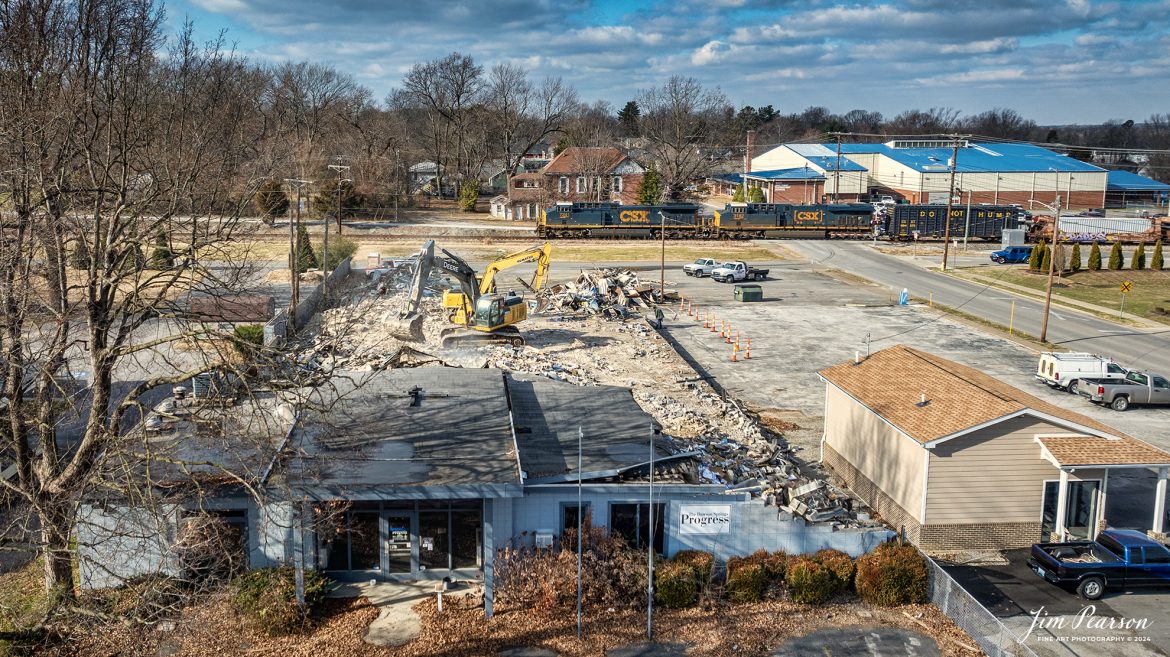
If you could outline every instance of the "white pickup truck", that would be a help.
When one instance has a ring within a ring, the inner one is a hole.
[[[721,265],[717,260],[710,258],[701,258],[692,263],[684,264],[683,269],[684,273],[689,276],[699,277],[710,276],[713,270]]]
[[[769,270],[750,267],[742,260],[724,263],[710,272],[714,281],[721,282],[734,282],[749,280],[766,280]]]
[[[1107,358],[1088,353],[1042,352],[1040,357],[1035,378],[1054,388],[1062,389],[1068,392],[1077,393],[1077,384],[1083,380],[1123,380],[1129,371]]]

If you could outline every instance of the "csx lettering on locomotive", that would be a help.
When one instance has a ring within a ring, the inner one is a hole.
[[[649,213],[645,210],[622,210],[619,216],[619,220],[623,223],[649,223]]]
[[[821,211],[799,211],[794,214],[794,221],[798,223],[817,222],[821,221]]]

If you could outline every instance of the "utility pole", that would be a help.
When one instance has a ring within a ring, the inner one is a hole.
[[[660,303],[665,303],[665,298],[664,272],[665,270],[665,245],[666,223],[666,217],[663,211],[659,210],[661,221],[660,236],[661,240],[660,263]]]
[[[743,175],[742,179],[743,193],[743,202],[747,203],[749,198],[748,185],[748,177],[751,172],[751,161],[753,156],[754,138],[754,130],[747,130],[746,137]]]
[[[833,198],[835,203],[839,201],[839,188],[840,178],[841,156],[841,141],[842,135],[839,131],[833,134],[836,136],[837,143],[836,156],[837,159],[834,173],[834,194]]]
[[[297,240],[297,230],[300,225],[301,217],[302,187],[306,184],[311,184],[312,181],[299,179],[284,179],[285,183],[296,187],[296,204],[294,216],[290,221],[290,243],[289,266],[291,289],[291,294],[287,320],[287,328],[286,332],[295,333],[296,329],[296,309],[299,304],[299,252]]]
[[[1047,279],[1045,299],[1041,330],[1039,338],[1041,343],[1046,341],[1054,275],[1056,259],[1056,249],[1059,238],[1059,227],[1061,208],[1061,201],[1058,195],[1056,201],[1053,207],[1054,213],[1053,234]]]
[[[348,172],[350,167],[339,163],[343,161],[343,156],[337,156],[338,164],[328,165],[329,168],[337,171],[337,213],[336,217],[338,228],[338,235],[341,236],[342,226],[342,205],[341,201],[343,177],[343,172]],[[323,261],[321,265],[324,277],[327,278],[332,272],[333,268],[329,262],[330,255],[329,248],[329,222],[327,218],[324,222],[323,255]],[[328,293],[327,280],[323,279],[322,284],[323,300],[327,299]]]
[[[956,135],[952,135],[952,142],[953,150],[950,165],[950,177],[947,206],[945,217],[944,240],[944,250],[942,264],[942,271],[946,271],[948,264],[950,237],[951,214],[953,203],[955,176],[957,165],[957,154],[960,136]]]

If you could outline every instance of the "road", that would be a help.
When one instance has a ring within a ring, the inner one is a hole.
[[[925,269],[902,258],[881,253],[861,243],[830,241],[785,241],[784,245],[801,254],[817,266],[841,270],[899,291],[905,287],[912,296],[924,298],[1006,326],[1015,300],[1014,328],[1034,336],[1039,336],[1044,303],[983,285],[958,279]],[[1074,351],[1087,351],[1111,357],[1124,365],[1170,374],[1170,328],[1150,330],[1135,329],[1062,307],[1054,307],[1049,321],[1048,340]]]

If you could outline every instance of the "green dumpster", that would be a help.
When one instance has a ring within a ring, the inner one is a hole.
[[[761,287],[756,284],[736,284],[734,287],[734,297],[737,302],[755,302],[762,301],[763,297],[763,293]]]

